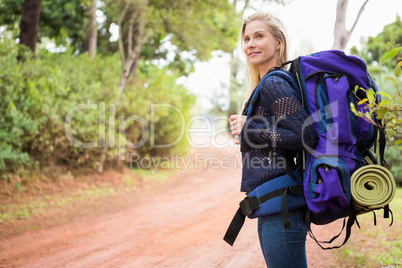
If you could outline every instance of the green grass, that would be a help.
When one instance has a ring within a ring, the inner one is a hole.
[[[154,170],[150,169],[131,169],[131,172],[136,175],[145,180],[157,180],[161,181],[165,180],[177,171],[174,169],[168,169],[155,172]]]
[[[359,215],[358,219],[361,229],[353,228],[351,238],[345,246],[341,248],[338,252],[337,260],[339,267],[345,267],[346,262],[348,267],[402,267],[402,213],[402,188],[398,188],[395,196],[393,200],[390,204],[390,207],[393,212],[393,225],[389,227],[390,219],[383,219],[382,210],[376,212],[377,220],[377,226],[374,226],[373,213],[368,213],[363,215]]]
[[[10,219],[10,214],[6,213],[0,213],[0,224],[6,222],[4,221],[9,221]]]
[[[74,192],[67,196],[57,195],[59,194],[51,195],[45,195],[41,197],[35,197],[27,198],[24,203],[17,202],[13,204],[9,204],[8,206],[0,206],[0,223],[11,222],[20,219],[25,219],[33,215],[38,215],[46,213],[50,209],[57,207],[64,207],[70,205],[74,203],[91,199],[97,199],[103,197],[114,195],[117,193],[112,187],[105,188],[101,188],[95,187],[88,189],[81,189]]]
[[[95,185],[91,184],[80,184],[81,186],[73,190],[63,191],[57,191],[51,194],[45,194],[41,195],[35,191],[25,192],[22,188],[17,190],[11,197],[7,197],[9,201],[0,205],[0,224],[26,219],[35,216],[47,215],[56,209],[73,207],[77,204],[87,204],[95,202],[105,197],[115,196],[123,194],[129,194],[135,191],[138,187],[137,185],[140,180],[142,183],[155,182],[163,182],[176,172],[174,169],[153,171],[144,169],[131,169],[130,172],[123,174],[119,181],[109,182],[99,182]]]

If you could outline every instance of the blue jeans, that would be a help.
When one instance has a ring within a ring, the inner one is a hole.
[[[258,232],[261,248],[268,268],[281,268],[290,267],[300,268],[307,267],[306,248],[306,237],[308,229],[305,219],[305,208],[290,210],[289,212],[290,216],[291,228],[285,231],[284,227],[282,213],[279,213],[258,218]]]

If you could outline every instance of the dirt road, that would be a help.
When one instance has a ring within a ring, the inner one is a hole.
[[[251,267],[256,268],[265,266],[259,247],[256,229],[256,220],[247,220],[233,247],[225,243],[222,238],[243,196],[239,191],[241,168],[238,164],[238,149],[234,148],[219,149],[213,148],[198,149],[192,156],[193,169],[183,174],[179,174],[147,196],[135,197],[126,201],[131,205],[113,211],[73,221],[64,225],[11,237],[0,241],[0,267],[139,267]],[[309,267],[331,267],[333,252],[323,252],[308,238],[307,247]],[[319,232],[325,232],[322,228]]]

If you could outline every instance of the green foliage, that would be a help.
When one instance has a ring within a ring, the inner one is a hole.
[[[229,5],[229,1],[223,0],[218,1],[214,0],[204,1],[199,0],[190,2],[186,1],[177,1],[176,7],[170,12],[171,20],[167,21],[167,30],[173,34],[172,43],[178,46],[180,50],[190,51],[195,50],[198,59],[205,60],[210,58],[210,52],[214,50],[220,49],[227,52],[231,52],[234,48],[241,22],[236,14],[233,6]],[[154,21],[156,19],[154,15],[151,15]],[[189,21],[192,21],[191,27],[189,27]]]
[[[84,37],[84,26],[85,10],[89,7],[85,4],[86,0],[58,0],[56,5],[54,1],[42,0],[40,24],[40,31],[39,38],[44,38],[42,37],[54,38],[57,44],[65,46],[69,45],[68,42],[74,46],[76,50],[82,51],[82,45]]]
[[[145,34],[148,39],[141,49],[141,58],[144,60],[165,59],[169,65],[170,69],[178,70],[183,75],[188,75],[192,70],[192,66],[196,60],[208,60],[211,56],[211,52],[215,50],[221,50],[227,52],[231,52],[235,47],[239,28],[241,24],[240,17],[236,16],[235,7],[226,0],[212,0],[204,1],[198,0],[192,1],[182,0],[176,1],[154,0],[150,0],[147,9],[145,21]],[[104,44],[109,41],[102,39],[108,37],[112,24],[117,25],[126,1],[119,1],[105,0],[105,7],[104,11],[107,19],[100,31],[102,38],[101,45],[102,49],[117,49],[116,45],[111,43]],[[130,14],[134,14],[134,18],[138,18],[141,11],[141,1],[131,1],[132,5],[129,7],[122,23],[121,36],[126,51],[129,35],[133,34],[133,43],[141,41],[136,39],[138,32],[136,28],[139,24],[138,20],[134,24],[135,31],[129,32],[129,26]],[[166,58],[168,51],[172,56]]]
[[[368,65],[369,72],[373,77],[379,88],[382,101],[378,104],[369,101],[370,111],[362,116],[368,119],[374,113],[385,122],[388,140],[387,147],[385,151],[385,158],[391,167],[391,171],[398,185],[402,185],[402,170],[400,167],[400,163],[402,148],[402,119],[401,115],[402,107],[402,99],[400,89],[400,82],[402,63],[401,58],[402,46],[393,44],[402,44],[402,24],[401,17],[397,16],[395,22],[385,26],[383,31],[375,37],[370,37],[362,42],[362,51],[357,51],[356,47],[352,48],[351,52],[363,58]],[[371,94],[371,98],[375,98]]]
[[[153,65],[142,62],[139,68],[140,71],[137,77],[137,83],[133,89],[128,88],[124,98],[117,112],[128,115],[137,115],[145,120],[147,132],[142,131],[137,127],[128,127],[125,133],[129,140],[136,144],[142,139],[146,139],[145,143],[137,149],[138,153],[143,156],[157,156],[166,155],[172,152],[179,154],[185,154],[187,151],[187,144],[184,135],[190,111],[195,102],[195,97],[191,94],[181,85],[177,85],[176,80],[179,76],[165,69],[161,69]],[[139,105],[134,105],[130,102],[135,99]]]
[[[81,165],[84,159],[90,159],[88,153],[82,149],[71,146],[65,134],[64,123],[65,118],[70,109],[79,103],[106,101],[110,98],[119,73],[119,67],[118,60],[98,58],[92,61],[85,55],[77,57],[72,57],[67,54],[53,54],[41,51],[35,60],[29,60],[24,63],[16,62],[17,45],[6,39],[1,43],[1,61],[9,64],[1,64],[1,93],[2,102],[1,113],[9,115],[3,118],[2,146],[7,146],[9,150],[2,150],[3,154],[0,159],[5,165],[1,166],[0,170],[10,170],[23,166],[30,166],[32,162],[39,161],[42,165],[57,164]],[[89,113],[74,122],[76,137],[96,141],[97,133],[97,113]]]
[[[0,24],[2,25],[6,25],[11,29],[15,27],[19,27],[19,24],[23,6],[24,0],[1,0],[0,3]]]
[[[402,150],[397,150],[399,149],[395,146],[387,146],[386,149],[385,154],[385,158],[388,163],[390,166],[390,170],[394,177],[396,182],[397,186],[402,187],[402,168],[401,164],[402,154]]]
[[[2,116],[0,118],[0,170],[5,169],[9,163],[17,163],[12,167],[15,169],[19,168],[22,163],[28,162],[29,157],[25,149],[28,145],[30,139],[27,135],[35,136],[37,134],[38,124],[43,119],[32,117],[32,110],[39,109],[38,105],[34,100],[36,92],[32,91],[24,86],[24,77],[23,73],[26,69],[22,66],[17,65],[15,45],[10,42],[2,42],[0,48],[0,55],[1,59],[0,70],[0,108]]]
[[[359,104],[366,103],[369,109],[366,113],[358,112],[354,109],[356,114],[375,124],[371,117],[375,115],[377,119],[381,120],[386,129],[389,141],[394,145],[398,145],[402,143],[402,119],[401,115],[402,107],[402,96],[399,88],[398,81],[401,75],[402,59],[394,69],[394,74],[384,78],[391,81],[396,90],[394,95],[392,96],[384,91],[380,91],[377,96],[373,89],[365,89],[368,98],[361,100]],[[392,49],[382,57],[383,61],[396,57],[400,51],[400,47],[396,47]],[[377,98],[382,101],[377,102]]]
[[[146,141],[138,148],[130,148],[144,156],[164,155],[171,152],[186,153],[186,144],[183,134],[190,109],[195,100],[184,87],[176,84],[177,77],[191,73],[195,60],[209,58],[213,50],[232,51],[235,45],[240,19],[236,14],[234,5],[225,0],[191,1],[176,1],[150,0],[147,9],[145,27],[146,42],[141,49],[141,57],[135,81],[128,81],[122,95],[117,92],[121,68],[120,56],[116,54],[117,42],[110,41],[111,27],[117,25],[124,6],[129,2],[131,14],[135,21],[132,29],[125,19],[121,29],[124,33],[121,37],[125,46],[128,41],[124,36],[132,35],[134,44],[144,40],[137,40],[141,1],[101,1],[98,7],[103,12],[105,20],[99,26],[99,56],[92,60],[86,54],[80,54],[85,26],[85,11],[91,2],[87,0],[58,1],[57,5],[46,0],[42,0],[39,40],[63,46],[66,50],[63,54],[46,53],[44,45],[38,47],[36,60],[29,59],[23,63],[16,61],[16,45],[12,40],[17,38],[23,0],[7,0],[0,3],[0,25],[6,25],[8,36],[1,39],[0,60],[8,63],[0,65],[2,100],[0,110],[5,116],[0,121],[3,126],[0,133],[0,171],[24,173],[23,167],[50,167],[54,165],[94,168],[102,166],[106,149],[108,163],[121,156],[121,148],[131,147],[146,137]],[[116,96],[120,96],[116,113],[112,110]],[[156,62],[167,67],[161,68],[155,67]],[[160,148],[153,145],[167,145]]]
[[[395,49],[392,53],[390,50],[390,44],[402,44],[402,24],[401,17],[397,15],[395,22],[385,26],[382,32],[375,37],[368,37],[368,39],[362,41],[362,50],[358,51],[356,47],[351,48],[351,53],[359,56],[363,58],[370,67],[370,73],[375,74],[379,74],[387,69],[393,69],[395,65],[399,58],[395,53]],[[384,61],[384,57],[393,60]]]
[[[229,53],[234,49],[241,22],[235,11],[235,6],[226,0],[190,1],[183,1],[150,0],[147,11],[145,32],[147,39],[141,49],[141,60],[165,59],[168,52],[175,55],[168,59],[169,68],[177,70],[183,75],[187,75],[193,71],[193,64],[198,59],[205,60],[210,58],[211,52],[218,49]],[[84,34],[87,21],[85,12],[92,2],[87,0],[59,0],[56,5],[54,1],[42,0],[38,42],[53,42],[64,47],[72,46],[75,53],[83,53]],[[118,31],[117,25],[123,9],[126,3],[132,3],[128,13],[132,13],[134,18],[138,18],[141,11],[141,1],[111,0],[98,1],[98,10],[103,15],[98,26],[98,54],[109,55],[119,51],[117,40],[110,40],[113,31]],[[2,0],[0,6],[0,26],[6,26],[13,34],[12,38],[16,39],[19,34],[19,27],[24,0]],[[130,16],[123,20],[121,37],[126,48],[128,40],[127,35],[134,36],[133,43],[142,42],[142,40],[136,40],[139,22],[134,23],[133,28],[128,27]]]
[[[39,41],[44,38],[54,39],[58,45],[62,45],[67,46],[71,44],[78,50],[81,49],[84,36],[84,22],[85,10],[87,7],[85,4],[86,0],[58,0],[57,2],[48,0],[42,0],[39,33]],[[0,25],[5,25],[9,30],[18,29],[20,24],[21,16],[24,0],[2,0],[0,6]],[[20,34],[16,30],[13,37],[15,38]]]
[[[121,124],[133,116],[142,117],[147,125],[151,126],[151,104],[170,104],[179,108],[186,118],[195,98],[187,93],[186,89],[176,84],[177,75],[165,69],[160,69],[150,64],[146,65],[143,63],[137,75],[138,81],[134,83],[128,83],[124,92],[115,117],[111,119],[112,115],[111,109],[117,93],[117,86],[121,68],[120,58],[117,54],[105,57],[99,56],[91,60],[85,53],[72,58],[71,53],[54,54],[39,50],[36,58],[20,63],[16,59],[18,45],[7,39],[2,39],[0,45],[0,113],[5,116],[0,117],[0,171],[16,171],[20,169],[39,165],[43,167],[60,166],[71,168],[85,168],[96,169],[104,146],[107,146],[109,163],[117,158],[119,144],[109,144],[109,138],[118,135],[117,142],[133,141],[136,136],[141,136],[143,129],[137,124]],[[182,124],[174,115],[156,113],[154,120],[155,130],[154,144],[164,144],[176,135]],[[147,145],[138,149],[144,154],[164,154],[174,149],[185,153],[185,144],[181,141],[165,150],[157,150]],[[83,143],[94,143],[88,148],[83,148]],[[124,129],[119,129],[122,125]]]
[[[399,59],[396,63],[390,75],[383,75],[383,79],[379,79],[377,80],[380,91],[377,96],[372,89],[366,90],[367,95],[367,99],[360,100],[360,104],[366,103],[369,111],[363,112],[357,112],[354,106],[351,107],[355,114],[364,118],[371,123],[376,124],[372,119],[373,115],[383,123],[387,136],[387,147],[385,151],[385,158],[391,167],[391,171],[395,178],[397,184],[402,186],[402,170],[400,167],[400,162],[402,151],[402,97],[399,84],[401,73],[402,60],[400,60],[400,53],[402,51],[400,46],[393,46],[393,48],[385,53],[381,57],[381,62],[385,62],[396,59]],[[375,100],[379,99],[382,101],[376,102]]]

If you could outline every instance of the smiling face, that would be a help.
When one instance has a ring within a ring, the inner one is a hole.
[[[243,49],[246,56],[249,62],[253,65],[258,67],[261,78],[273,67],[278,66],[280,59],[280,49],[281,45],[279,41],[275,39],[270,30],[268,25],[262,21],[258,20],[254,20],[247,24],[244,30],[243,43]]]

